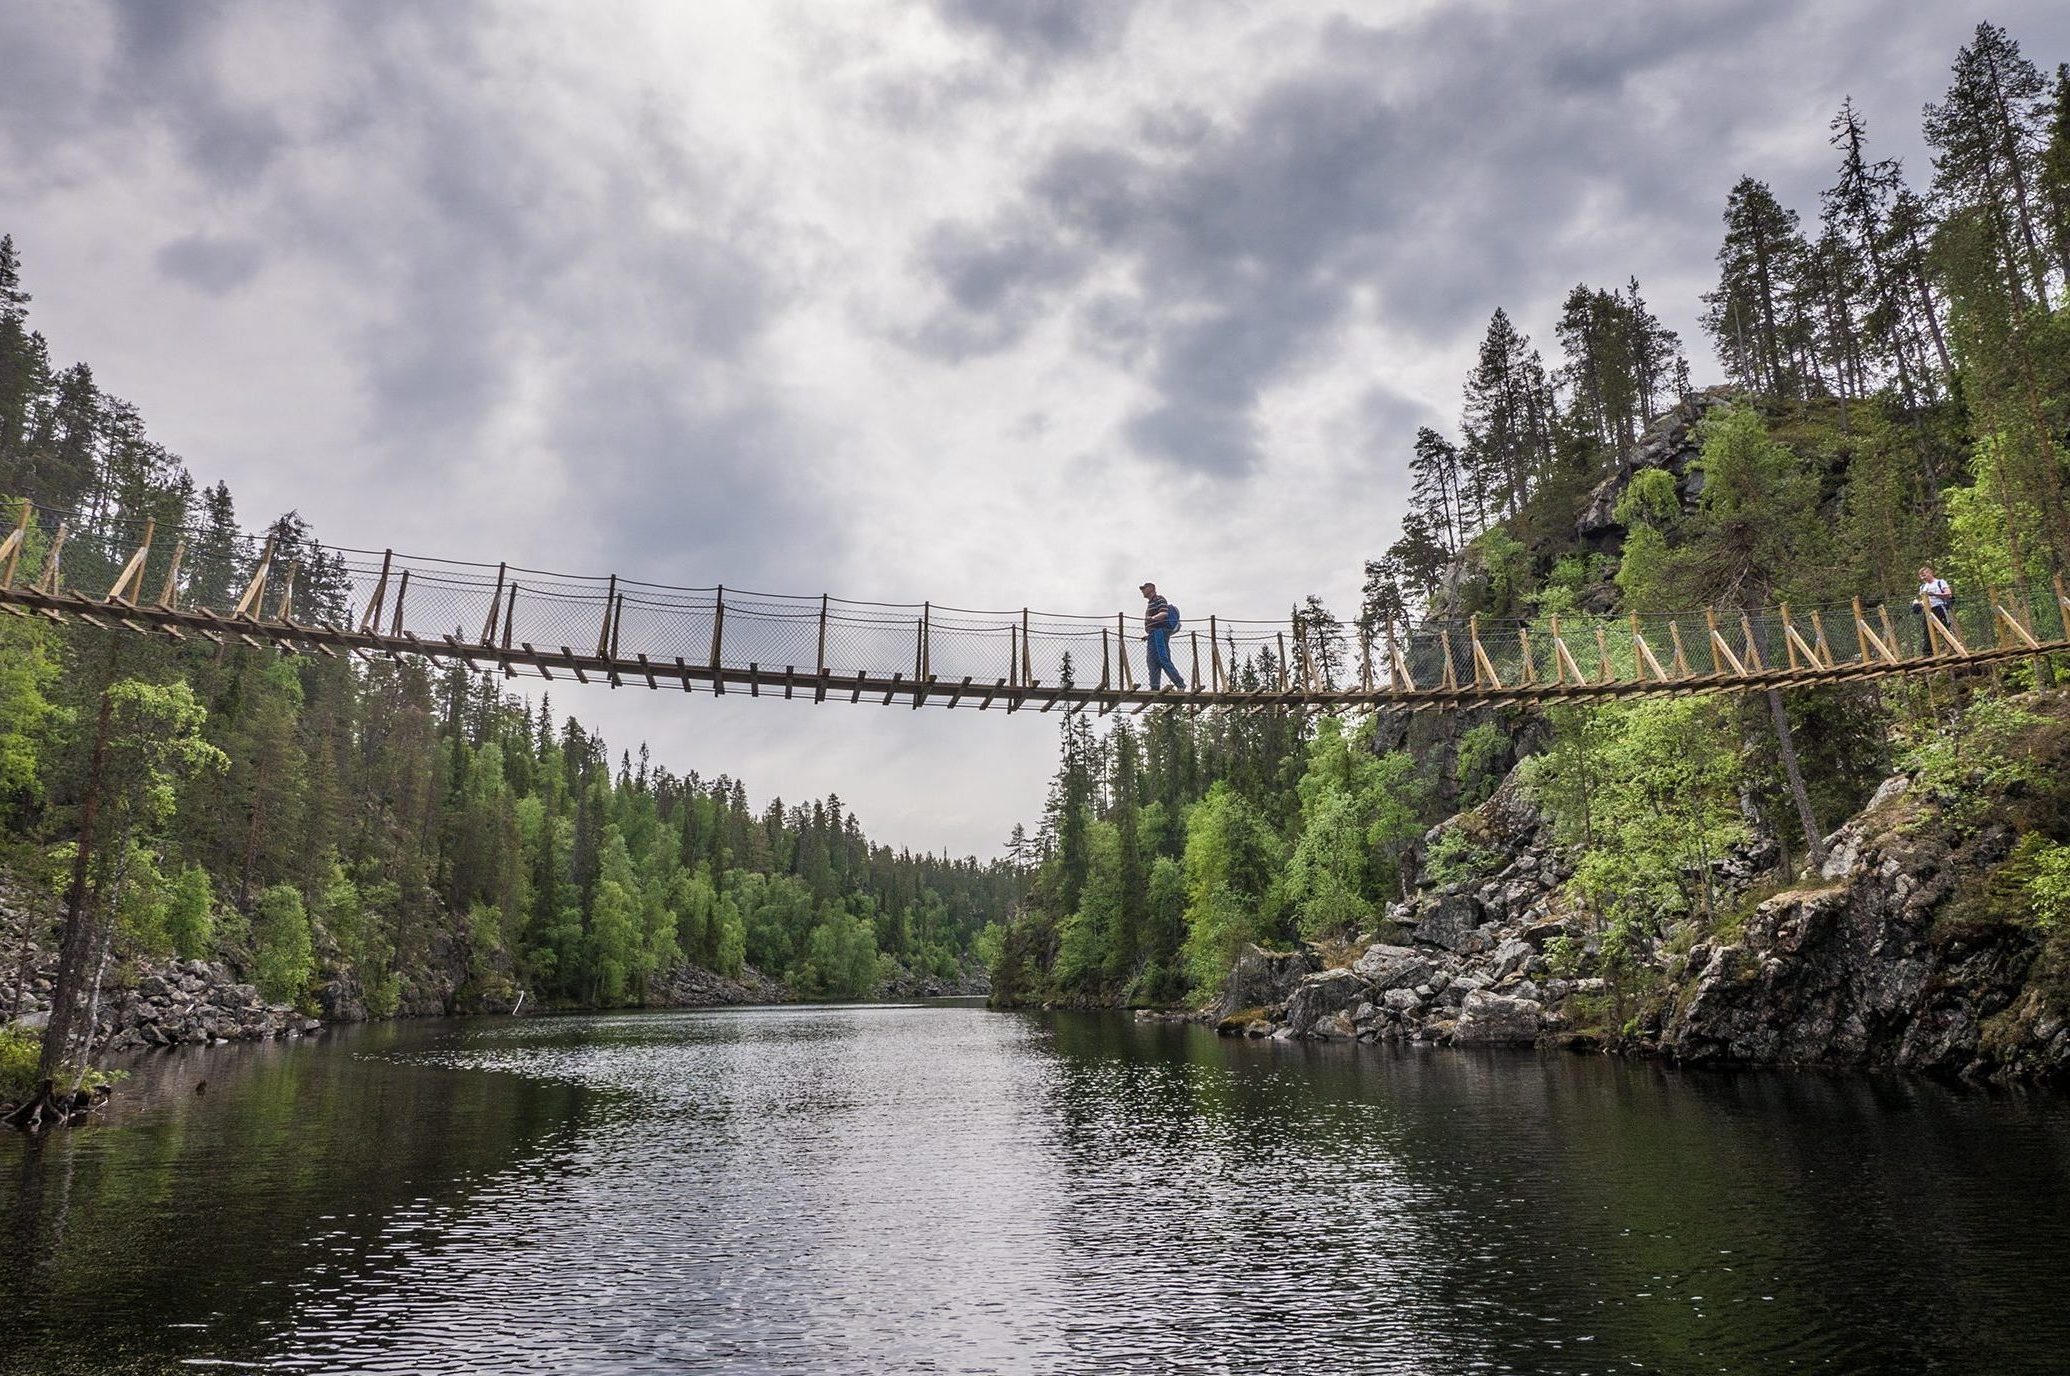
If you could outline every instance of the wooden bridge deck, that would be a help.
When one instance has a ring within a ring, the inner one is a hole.
[[[139,634],[366,659],[413,656],[489,671],[693,692],[989,710],[1144,711],[1152,706],[1411,710],[1794,688],[1933,672],[2070,652],[2070,600],[2062,585],[1964,601],[1949,624],[1880,606],[1658,616],[1485,623],[1477,618],[1333,638],[1296,615],[1281,623],[1191,617],[1172,645],[1191,688],[1152,692],[1136,676],[1143,650],[1128,613],[1094,617],[905,606],[668,587],[611,577],[585,578],[369,552],[320,551],[312,578],[276,556],[272,539],[212,555],[216,568],[196,571],[194,532],[157,542],[151,523],[106,522],[89,539],[74,536],[64,515],[39,523],[28,507],[0,543],[0,611]],[[25,556],[38,546],[35,576],[24,578]]]

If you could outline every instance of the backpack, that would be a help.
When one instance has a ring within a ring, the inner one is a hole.
[[[1163,609],[1166,614],[1166,620],[1160,629],[1170,633],[1176,633],[1180,626],[1181,619],[1179,610],[1175,604],[1167,601]]]

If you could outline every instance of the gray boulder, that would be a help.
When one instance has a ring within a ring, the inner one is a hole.
[[[1378,992],[1399,988],[1412,988],[1431,978],[1436,969],[1432,960],[1412,947],[1382,944],[1374,944],[1353,961],[1352,971]]]
[[[1454,1044],[1528,1044],[1536,1041],[1543,1027],[1544,1007],[1534,1000],[1515,998],[1474,990],[1466,996],[1452,1034]]]
[[[1255,945],[1246,945],[1239,952],[1222,996],[1210,1012],[1219,1023],[1242,1011],[1264,1008],[1285,1001],[1303,979],[1320,969],[1320,961],[1313,953],[1306,951],[1286,953],[1269,952]]]
[[[1343,1014],[1348,1021],[1351,1010],[1366,1000],[1367,988],[1363,981],[1350,970],[1337,968],[1306,976],[1286,1001],[1286,1027],[1297,1035],[1313,1035],[1324,1021]]]
[[[1480,950],[1485,942],[1477,930],[1484,919],[1483,909],[1475,898],[1464,894],[1452,894],[1437,899],[1426,906],[1412,933],[1415,941],[1457,952],[1465,953]]]

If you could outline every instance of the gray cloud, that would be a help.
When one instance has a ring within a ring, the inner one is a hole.
[[[938,0],[938,10],[947,21],[988,34],[1006,52],[1022,56],[1065,57],[1079,55],[1121,40],[1140,0]]]
[[[241,287],[257,272],[264,255],[262,246],[254,240],[242,238],[218,238],[197,234],[170,241],[159,249],[155,258],[160,270],[169,276],[210,294],[220,294]]]
[[[1123,431],[1140,453],[1210,475],[1250,473],[1263,458],[1255,415],[1260,398],[1352,322],[1362,291],[1377,301],[1377,323],[1396,337],[1445,348],[1480,328],[1495,305],[1541,314],[1578,277],[1607,283],[1665,260],[1698,272],[1712,250],[1714,207],[1739,171],[1718,155],[1776,120],[1777,88],[1827,25],[1861,42],[1864,4],[1813,17],[1781,0],[1662,7],[1627,1],[1546,7],[1445,6],[1405,26],[1371,26],[1340,17],[1313,31],[1308,52],[1225,122],[1161,144],[1097,141],[1078,131],[1051,149],[992,220],[938,227],[931,243],[1016,246],[1013,253],[923,255],[921,266],[941,288],[937,307],[908,343],[945,358],[1018,347],[1032,322],[1053,311],[1073,312],[1093,346],[1134,372],[1154,394]],[[1895,49],[1918,42],[1920,24],[1887,16],[1875,45]],[[1816,124],[1803,130],[1807,166],[1824,165]],[[1855,51],[1850,65],[1858,79],[1876,55]],[[1800,169],[1787,164],[1762,171],[1787,183]],[[1136,288],[1119,294],[1109,284],[1118,273]]]

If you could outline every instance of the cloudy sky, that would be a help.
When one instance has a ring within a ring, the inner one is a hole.
[[[1352,608],[1362,562],[1393,539],[1414,427],[1455,425],[1459,379],[1495,306],[1545,341],[1564,290],[1633,276],[1714,376],[1694,322],[1728,185],[1750,171],[1809,214],[1832,166],[1825,121],[1851,91],[1879,148],[1925,177],[1917,117],[1977,19],[2005,23],[2044,67],[2070,57],[2070,10],[2054,0],[2000,0],[1986,12],[1939,0],[1372,0],[614,0],[601,4],[351,0],[55,0],[0,5],[0,230],[14,234],[55,357],[86,360],[204,480],[227,477],[250,521],[296,507],[332,542],[694,584],[1096,613],[1132,605],[1134,584],[1155,576],[1189,614],[1277,616],[1306,592]],[[556,702],[676,767],[743,775],[758,800],[840,792],[882,840],[989,853],[1040,805],[1055,723],[1040,717],[777,704],[592,689]]]

